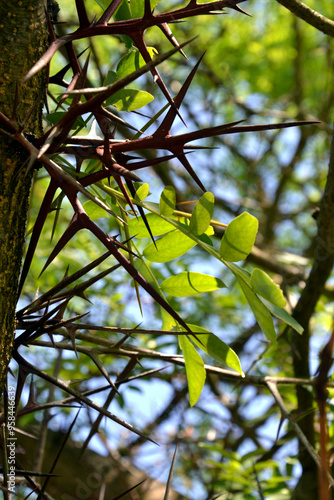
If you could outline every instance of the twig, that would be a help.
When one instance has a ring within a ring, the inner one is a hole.
[[[320,14],[303,3],[299,0],[277,0],[278,4],[279,3],[288,9],[294,14],[301,19],[327,35],[334,37],[334,21],[331,20]]]
[[[288,411],[278,390],[276,383],[267,381],[266,385],[270,391],[280,409],[282,416],[288,420],[290,424],[293,428],[300,442],[304,445],[306,450],[315,462],[320,470],[320,460],[319,456],[313,446],[311,445],[299,426],[295,421]],[[332,487],[334,484],[334,480],[331,475],[327,473],[328,479]]]
[[[138,347],[128,344],[123,348],[119,348],[115,349],[115,343],[105,338],[99,338],[90,334],[76,333],[76,339],[94,343],[97,345],[104,346],[97,349],[86,346],[76,345],[76,351],[85,354],[93,350],[100,355],[105,355],[110,354],[128,357],[132,357],[136,356],[165,361],[181,366],[185,365],[184,359],[182,355],[168,354],[156,351]],[[205,364],[204,366],[207,372],[219,375],[223,378],[232,381],[237,381],[245,384],[266,385],[269,383],[286,385],[309,386],[315,386],[316,380],[312,378],[307,379],[287,377],[276,377],[268,376],[264,377],[252,375],[248,375],[243,377],[238,373],[232,370],[226,369]],[[73,345],[63,342],[55,343],[38,340],[28,344],[43,347],[56,348],[74,351]],[[334,387],[334,382],[329,382],[328,387]],[[61,335],[61,332],[56,333]]]
[[[288,411],[278,390],[275,382],[266,381],[268,382],[266,384],[280,409],[282,416],[287,419],[293,428],[296,434],[307,450],[310,455],[319,467],[320,463],[319,457],[316,451],[311,444],[310,444],[298,425]]]

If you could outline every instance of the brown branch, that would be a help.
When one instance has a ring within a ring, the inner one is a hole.
[[[267,382],[267,386],[274,398],[281,412],[283,418],[288,420],[295,432],[299,439],[303,444],[309,454],[317,465],[319,466],[320,462],[318,454],[314,448],[309,442],[307,438],[298,425],[295,420],[290,414],[286,407],[280,394],[275,383],[271,382]]]
[[[102,346],[99,349],[81,345],[76,345],[75,349],[78,353],[87,354],[93,351],[99,355],[117,355],[123,357],[130,357],[144,358],[165,361],[180,366],[185,366],[185,362],[182,355],[172,354],[168,354],[127,344],[123,347],[116,347],[116,343],[105,338],[100,338],[94,335],[87,333],[76,333],[76,339]],[[204,366],[207,372],[215,374],[228,381],[246,384],[263,385],[267,386],[268,383],[287,385],[306,386],[314,386],[317,380],[310,377],[307,379],[301,378],[266,376],[262,377],[253,375],[242,376],[235,371],[205,364]],[[63,349],[69,351],[74,351],[74,347],[66,341],[55,343],[47,341],[35,340],[28,344],[41,347]],[[328,382],[327,387],[334,387],[334,382]],[[57,334],[67,336],[57,330]]]
[[[314,27],[320,31],[334,38],[334,21],[331,20],[320,14],[303,3],[299,0],[277,0],[277,2],[284,6],[294,14],[301,19]]]

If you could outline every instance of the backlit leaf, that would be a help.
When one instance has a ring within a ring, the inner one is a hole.
[[[123,0],[120,5],[116,11],[115,16],[114,16],[117,21],[120,20],[132,19],[131,18],[131,14],[129,4],[127,0]],[[108,6],[110,3],[111,2],[108,2]],[[98,0],[100,1],[102,0]]]
[[[283,308],[275,306],[275,305],[263,298],[260,298],[260,299],[266,307],[267,307],[271,314],[290,326],[300,334],[302,334],[304,330],[302,326]]]
[[[286,304],[286,300],[283,295],[282,291],[279,287],[263,270],[257,268],[252,271],[251,278],[251,285],[254,291],[262,297],[266,299],[275,305],[279,307],[284,307]]]
[[[143,201],[149,194],[149,186],[147,183],[143,183],[145,184],[140,185],[136,192],[135,196],[135,200],[139,201]]]
[[[115,93],[109,98],[106,100],[106,104],[115,106],[118,111],[133,111],[138,109],[144,106],[153,100],[153,96],[147,92],[134,89],[122,89]]]
[[[210,236],[215,234],[213,228],[210,224],[207,229],[206,228],[205,233],[195,237],[197,238],[197,239],[205,241],[205,240],[204,236],[206,235]],[[182,228],[184,230],[188,232],[190,232],[189,229],[189,223],[188,225],[183,222],[176,220],[176,224]],[[186,219],[184,218],[183,220],[185,221]]]
[[[145,249],[143,253],[144,257],[153,262],[167,262],[181,256],[196,245],[197,243],[176,229],[155,241],[156,246],[151,242]]]
[[[129,4],[127,0],[123,0],[113,16],[116,21],[120,21],[124,20],[131,19],[131,15],[130,8]],[[133,46],[133,42],[131,38],[129,36],[125,35],[120,35],[120,38],[125,44],[128,49],[132,47]],[[110,3],[109,0],[107,1],[109,7]],[[99,0],[100,3],[101,0]],[[102,1],[105,2],[105,0]]]
[[[204,367],[204,363],[201,357],[198,353],[193,345],[184,334],[179,337],[180,348],[181,347],[185,361],[186,373],[188,384],[190,406],[194,406],[198,400],[204,386],[206,376],[206,372]]]
[[[195,272],[188,272],[186,271],[170,277],[163,281],[160,286],[163,291],[175,297],[183,297],[216,290],[226,286],[219,278],[204,274]]]
[[[137,258],[139,259],[135,259],[134,264],[134,266],[146,280],[149,283],[155,288],[156,288],[156,283],[143,259]]]
[[[162,330],[169,331],[170,331],[177,328],[178,330],[179,328],[178,324],[176,321],[164,308],[160,307],[161,316],[162,320]]]
[[[167,217],[168,217],[174,213],[176,201],[176,197],[175,190],[173,186],[166,186],[163,190],[160,198],[159,205],[159,209],[161,214]]]
[[[190,222],[189,229],[190,232],[195,235],[201,235],[206,231],[210,224],[212,218],[214,206],[214,195],[210,192],[206,192],[195,205]]]
[[[131,13],[133,18],[139,18],[143,16],[144,12],[144,4],[143,0],[131,0],[130,3]],[[150,2],[151,10],[153,11],[158,2],[158,0],[151,0]]]
[[[136,49],[132,49],[124,56],[120,60],[117,66],[116,75],[116,79],[118,80],[134,72],[142,67],[146,64],[140,52]],[[152,58],[157,51],[152,47],[147,47],[149,53]]]
[[[110,5],[110,1],[108,0],[95,0],[96,3],[104,10]]]
[[[146,218],[152,232],[153,236],[159,236],[169,232],[175,230],[174,226],[168,222],[162,219],[158,215],[151,213],[146,214]],[[133,218],[128,221],[128,228],[131,235],[140,238],[146,238],[150,237],[147,229],[141,216],[137,218]]]
[[[105,218],[108,217],[108,213],[101,207],[97,205],[92,201],[89,200],[83,204],[83,207],[87,214],[91,219]]]
[[[240,215],[231,221],[226,230],[221,242],[219,251],[222,258],[229,262],[237,262],[246,258],[251,251],[254,244],[258,228],[258,220],[253,216],[246,212],[245,212]]]
[[[218,337],[212,333],[196,325],[192,325],[188,324],[191,330],[196,333],[200,333],[202,334],[197,336],[200,342],[194,337],[191,338],[192,343],[193,342],[208,355],[217,361],[225,364],[230,368],[235,370],[241,375],[243,375],[239,359],[235,352]]]
[[[252,290],[245,282],[242,278],[236,276],[242,290],[250,306],[261,329],[268,340],[272,341],[273,344],[276,344],[276,334],[272,317],[268,309]]]

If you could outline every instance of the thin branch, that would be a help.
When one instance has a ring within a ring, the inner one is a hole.
[[[290,424],[293,428],[300,442],[302,442],[309,454],[313,459],[318,466],[320,465],[319,457],[316,451],[313,447],[309,442],[305,435],[300,428],[288,411],[278,390],[276,383],[268,381],[266,384],[274,398],[281,412],[282,416],[288,420]]]
[[[114,348],[115,343],[105,338],[99,338],[93,335],[76,333],[76,339],[95,343],[97,345],[106,346],[105,348],[101,347],[93,350],[100,355],[106,355],[110,354],[128,357],[138,356],[138,358],[145,358],[167,361],[176,365],[185,366],[185,362],[182,355],[168,354],[127,344],[125,348]],[[265,377],[250,375],[243,377],[238,373],[232,370],[226,369],[205,364],[204,366],[207,372],[216,374],[227,380],[239,382],[246,384],[263,385],[267,385],[268,383],[303,386],[314,386],[316,382],[316,378],[311,378],[305,379],[301,378],[265,376]],[[39,340],[29,343],[29,345],[52,348],[54,347],[70,351],[74,350],[73,346],[65,342],[54,343]],[[86,354],[93,349],[87,346],[76,345],[76,351]],[[327,387],[334,387],[334,382],[329,382]]]
[[[277,0],[277,2],[284,6],[294,14],[301,19],[314,27],[320,31],[334,38],[334,21],[332,21],[306,5],[299,0]]]
[[[312,445],[311,445],[299,426],[295,421],[295,420],[288,411],[279,392],[277,388],[276,383],[271,382],[267,382],[267,386],[274,398],[279,407],[283,417],[287,419],[297,435],[299,440],[305,447],[305,448],[317,465],[320,470],[320,466],[321,467],[319,455],[318,454]],[[327,472],[328,481],[332,487],[334,484],[334,478]]]

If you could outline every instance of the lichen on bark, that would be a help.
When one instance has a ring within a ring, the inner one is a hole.
[[[48,45],[48,37],[43,0],[20,0],[16,2],[9,0],[1,0],[0,9],[0,111],[21,126],[31,109],[35,109],[25,125],[25,132],[37,137],[42,131],[42,107],[45,93],[46,75],[42,72],[23,85],[21,80],[32,64],[40,58]],[[9,138],[0,134],[0,297],[0,392],[3,389],[14,340],[15,322],[15,309],[17,301],[17,289],[23,251],[31,180],[31,173],[27,175],[23,165],[28,156],[20,146]]]

